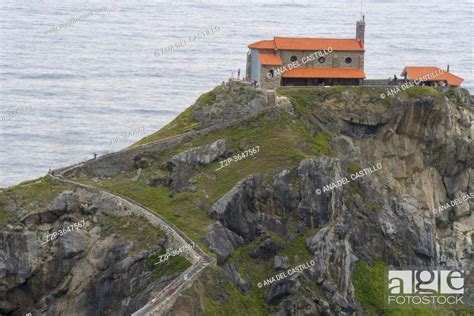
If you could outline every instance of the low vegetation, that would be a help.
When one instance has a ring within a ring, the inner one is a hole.
[[[449,100],[459,107],[466,108],[470,108],[463,102],[458,89],[450,87],[451,88],[448,88],[444,94]]]
[[[139,141],[129,147],[136,147],[140,145],[167,138],[185,133],[198,128],[199,126],[192,116],[192,107],[190,107],[180,114],[171,122],[166,125],[158,131],[145,137]]]
[[[176,276],[183,272],[192,265],[181,255],[173,256],[168,257],[168,260],[160,262],[160,256],[164,255],[166,252],[163,248],[163,250],[151,256],[145,260],[145,269],[151,272],[155,279],[159,279],[165,276]]]
[[[5,206],[8,206],[16,208],[21,208],[27,210],[34,210],[45,206],[62,191],[67,189],[67,186],[56,184],[50,181],[47,177],[37,179],[23,182],[15,186],[0,191],[0,200],[4,201]]]
[[[23,182],[15,186],[0,190],[0,228],[8,224],[15,224],[19,219],[17,214],[20,209],[27,211],[34,211],[45,207],[61,192],[67,189],[67,186],[60,185],[52,183],[47,177],[37,179]]]
[[[351,164],[347,167],[347,171],[348,175],[349,176],[353,174],[355,174],[363,169],[362,168],[360,165],[353,163]]]
[[[387,91],[383,88],[369,87],[337,86],[330,87],[300,87],[296,88],[290,87],[281,87],[276,90],[278,94],[289,98],[294,106],[296,111],[303,116],[307,116],[311,114],[313,108],[322,104],[331,104],[335,103],[340,104],[350,104],[357,102],[369,109],[371,109],[379,106],[382,109],[391,109],[392,97],[381,98],[381,95]]]
[[[435,88],[427,86],[415,86],[417,87],[412,87],[402,91],[401,94],[405,94],[411,98],[417,98],[421,96],[432,96],[440,100],[442,100],[442,96],[439,90]]]
[[[136,251],[148,248],[159,243],[160,239],[166,237],[165,233],[152,225],[142,217],[133,215],[129,216],[117,216],[105,213],[103,215],[99,220],[99,224],[101,228],[100,234],[103,236],[108,236],[116,233],[118,237],[126,241],[130,241],[134,242],[132,251],[136,252]]]
[[[16,218],[13,212],[7,210],[4,204],[0,202],[0,229],[4,227],[5,225],[9,224],[14,223],[14,222]]]
[[[275,271],[273,267],[274,261],[253,258],[249,255],[253,248],[257,247],[261,240],[255,240],[255,241],[237,249],[231,256],[229,262],[234,263],[242,277],[250,282],[251,287],[248,293],[244,294],[240,293],[233,284],[229,283],[224,294],[219,295],[226,295],[227,299],[214,299],[209,302],[206,309],[208,315],[269,315],[278,311],[278,307],[265,304],[266,293],[270,285],[262,286],[260,289],[257,285],[259,282],[263,284],[265,280],[270,279],[274,276],[287,270]],[[308,262],[311,260],[311,256],[306,248],[306,238],[315,234],[315,229],[307,231],[291,241],[284,239],[272,234],[272,239],[279,243],[284,249],[277,255],[289,257],[290,262],[290,269]],[[312,291],[319,294],[323,294],[320,288],[312,282],[301,280]],[[212,297],[213,290],[210,290],[210,296]],[[242,310],[246,311],[244,314]]]
[[[377,260],[373,266],[369,266],[368,262],[362,261],[358,261],[353,274],[353,283],[355,290],[355,294],[356,300],[362,304],[366,311],[374,313],[378,315],[384,314],[383,312],[385,308],[384,297],[384,291],[386,287],[386,280],[388,273],[388,269],[381,260]]]
[[[204,273],[202,279],[205,285],[205,301],[204,305],[205,315],[217,315],[221,316],[234,315],[268,315],[269,308],[264,303],[261,296],[256,296],[249,294],[243,294],[238,290],[233,282],[224,276],[222,270],[216,267],[209,267]]]

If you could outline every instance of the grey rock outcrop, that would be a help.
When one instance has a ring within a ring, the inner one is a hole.
[[[254,258],[259,258],[264,260],[268,260],[272,258],[282,250],[283,248],[282,246],[278,244],[274,241],[270,239],[266,239],[257,247],[250,252],[250,256]]]
[[[137,252],[137,241],[124,241],[117,235],[103,236],[101,226],[105,214],[112,214],[116,216],[129,216],[128,211],[107,197],[93,194],[81,190],[62,192],[45,208],[24,217],[21,231],[3,230],[0,234],[0,314],[24,314],[28,313],[50,315],[94,315],[101,313],[131,314],[147,302],[153,289],[164,285],[171,280],[164,278],[155,278],[145,266],[145,260],[161,249],[166,241],[160,241],[158,245]],[[54,240],[46,239],[46,234],[61,231]],[[81,225],[71,230],[70,226],[78,221],[83,218]]]
[[[194,174],[195,168],[201,166],[209,164],[216,161],[220,158],[224,157],[227,152],[225,141],[220,139],[210,144],[198,147],[192,148],[176,155],[169,159],[166,164],[169,171],[171,171],[171,175],[167,181],[165,181],[171,188],[173,192],[181,192],[190,187],[192,184],[190,180]]]
[[[203,126],[209,126],[234,120],[242,118],[246,116],[253,115],[257,113],[266,107],[265,97],[263,93],[252,88],[249,84],[236,81],[230,81],[208,93],[207,97],[212,99],[211,103],[204,105],[199,105],[199,99],[197,106],[193,108],[192,114],[193,118]]]
[[[211,217],[220,221],[228,228],[243,238],[247,242],[255,239],[257,231],[255,208],[255,191],[258,185],[261,181],[261,175],[253,175],[241,181],[214,204],[208,213]]]
[[[236,234],[219,223],[215,223],[210,227],[207,235],[203,241],[204,243],[209,249],[217,254],[217,258],[218,264],[223,264],[234,250],[236,248],[244,244],[243,238]]]
[[[281,270],[288,269],[290,266],[289,258],[287,257],[279,256],[275,256],[274,259],[274,269],[277,270]]]
[[[178,165],[186,164],[195,166],[202,165],[206,165],[213,162],[220,157],[222,157],[226,152],[226,145],[224,140],[220,139],[210,144],[198,147],[192,148],[174,156],[167,162],[168,169],[175,169]]]
[[[300,285],[298,282],[290,278],[284,279],[271,284],[266,294],[266,303],[271,305],[275,305],[279,304],[282,300],[292,294],[296,293]]]
[[[62,238],[58,239],[58,243],[59,245],[58,249],[58,253],[60,257],[65,259],[69,259],[84,252],[86,245],[86,236],[80,231],[73,231],[68,233]]]

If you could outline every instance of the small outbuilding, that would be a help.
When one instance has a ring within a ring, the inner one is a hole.
[[[405,80],[409,81],[413,81],[415,85],[434,86],[446,86],[459,87],[464,80],[464,79],[449,72],[449,67],[445,70],[432,66],[407,66],[402,71],[401,75]]]

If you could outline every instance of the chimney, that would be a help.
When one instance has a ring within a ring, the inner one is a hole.
[[[448,63],[446,72],[449,72],[450,71],[450,67]]]
[[[356,40],[360,40],[360,41],[364,42],[365,32],[365,17],[363,14],[362,19],[362,20],[356,22]]]

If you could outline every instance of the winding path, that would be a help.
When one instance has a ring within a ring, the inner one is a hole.
[[[193,282],[207,266],[216,264],[216,259],[207,255],[196,243],[194,247],[187,251],[194,259],[191,266],[169,284],[162,289],[159,293],[144,306],[133,314],[137,316],[146,315],[163,315],[165,311],[172,307],[177,298],[183,291],[191,286]],[[124,196],[101,189],[89,186],[64,178],[61,173],[56,174],[55,169],[46,175],[54,182],[71,185],[74,187],[84,189],[88,191],[97,192],[101,191],[113,195],[118,199],[124,200],[140,208],[146,213],[160,222],[166,227],[163,229],[174,234],[174,238],[181,238],[183,243],[191,243],[191,239],[187,236],[173,224],[163,217],[150,209]],[[174,290],[171,294],[167,293],[170,288]]]
[[[160,144],[177,139],[193,138],[199,136],[203,133],[211,132],[239,124],[261,113],[274,111],[276,107],[292,107],[289,103],[278,105],[274,100],[272,105],[267,106],[253,114],[246,117],[229,122],[217,124],[203,129],[189,132],[154,141],[132,148],[126,148],[117,152],[109,154],[62,168],[56,169],[49,172],[47,176],[54,182],[70,185],[76,188],[81,188],[90,192],[97,193],[102,192],[113,196],[117,199],[125,201],[141,209],[147,219],[155,224],[159,222],[160,227],[169,233],[176,240],[182,244],[189,244],[193,241],[171,222],[159,214],[139,203],[125,196],[102,189],[79,183],[64,177],[65,174],[77,168],[83,167],[89,163],[93,163],[99,160],[111,158],[119,154],[131,153],[138,149],[145,149]],[[200,247],[196,245],[186,253],[187,259],[191,261],[192,265],[163,289],[143,307],[132,314],[136,316],[147,315],[162,315],[171,308],[179,295],[185,290],[190,287],[204,269],[211,265],[216,265],[217,260],[207,255]],[[170,289],[174,289],[172,293],[167,292]]]

